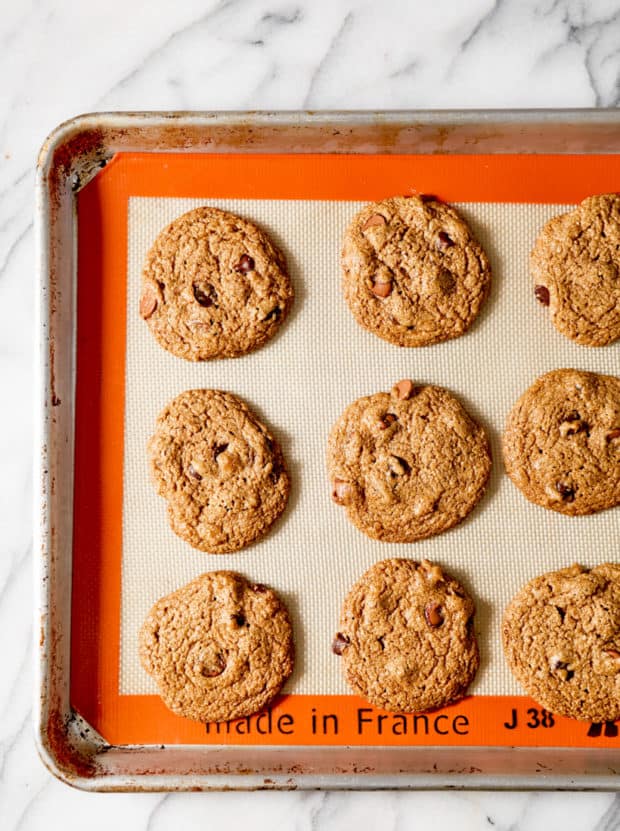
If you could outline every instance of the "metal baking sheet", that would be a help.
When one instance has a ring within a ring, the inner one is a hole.
[[[311,114],[125,114],[85,116],[59,128],[45,144],[40,157],[37,185],[40,277],[40,359],[41,403],[39,477],[41,484],[40,626],[39,705],[38,739],[43,760],[62,778],[82,787],[96,790],[288,787],[614,787],[620,758],[617,748],[523,748],[514,751],[505,747],[355,747],[260,747],[176,745],[110,746],[72,710],[69,701],[71,602],[73,471],[76,355],[75,350],[77,265],[75,194],[118,152],[206,153],[423,154],[581,154],[593,156],[617,153],[617,115],[586,110],[581,112]]]

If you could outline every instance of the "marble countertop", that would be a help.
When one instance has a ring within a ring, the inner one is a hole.
[[[103,110],[546,107],[617,107],[620,96],[620,2],[613,0],[437,0],[433,2],[334,0],[328,3],[305,0],[190,0],[176,5],[160,0],[76,4],[67,0],[28,0],[4,5],[0,21],[0,367],[4,405],[0,410],[0,625],[3,665],[0,675],[0,827],[5,831],[48,828],[104,830],[114,825],[160,830],[180,821],[183,828],[243,827],[251,813],[252,829],[412,828],[428,826],[468,829],[620,829],[620,800],[612,794],[492,793],[245,793],[146,795],[94,795],[74,791],[52,778],[36,757],[31,726],[33,640],[32,609],[32,480],[34,291],[33,186],[35,157],[45,137],[58,123],[81,112]]]

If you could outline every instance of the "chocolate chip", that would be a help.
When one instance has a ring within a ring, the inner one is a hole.
[[[535,288],[534,293],[537,300],[544,306],[548,306],[550,302],[550,295],[549,291],[546,287],[538,284]]]
[[[602,723],[592,723],[589,728],[587,732],[587,736],[592,738],[596,738],[600,737],[602,730]]]
[[[147,284],[144,288],[140,299],[139,312],[141,317],[146,320],[154,313],[158,305],[158,298],[153,288]]]
[[[200,306],[207,308],[213,305],[214,301],[215,290],[210,284],[206,284],[203,288],[196,284],[193,284],[193,294],[196,301]]]
[[[263,584],[254,584],[251,588],[253,592],[260,593],[266,593],[268,590],[267,586]]]
[[[238,273],[242,273],[246,274],[254,270],[255,262],[253,258],[246,254],[243,254],[240,259],[238,263],[234,268],[234,271]]]
[[[419,198],[422,203],[425,204],[429,202],[437,202],[441,201],[434,195],[432,194],[428,194],[422,193],[424,194],[419,194]]]
[[[560,424],[559,431],[561,436],[565,438],[583,431],[589,437],[589,425],[585,422],[580,420],[578,413],[573,412]]]
[[[388,297],[392,290],[392,281],[388,282],[373,282],[371,289],[372,293],[377,297],[384,299],[384,298]]]
[[[556,674],[557,674],[560,679],[566,681],[570,681],[574,676],[574,671],[568,667],[570,665],[559,657],[555,656],[550,659],[550,670]]]
[[[201,670],[201,674],[205,677],[210,678],[216,677],[222,674],[226,666],[226,663],[223,656],[218,654],[215,660],[211,666],[205,667]]]
[[[198,481],[202,480],[202,476],[194,466],[191,462],[187,469],[187,475],[192,478]]]
[[[344,504],[351,491],[351,488],[349,483],[343,480],[336,478],[333,484],[332,497],[333,501],[340,505]]]
[[[379,214],[374,214],[366,221],[362,227],[362,231],[363,231],[371,227],[378,227],[383,226],[387,224],[387,220],[383,216]]]
[[[561,481],[557,481],[555,486],[562,499],[562,501],[570,503],[574,501],[575,497],[575,490],[570,486],[566,484]]]
[[[444,251],[453,246],[454,242],[448,234],[444,231],[439,231],[436,242],[436,246],[439,250]]]
[[[379,421],[378,425],[380,430],[384,430],[393,424],[398,420],[396,415],[392,413],[386,413]]]
[[[241,614],[235,614],[233,620],[234,618],[235,623],[240,627],[244,627],[246,624],[246,618]]]
[[[222,443],[220,444],[216,444],[213,449],[212,453],[214,461],[217,460],[218,456],[222,453],[228,449],[228,443]]]
[[[609,442],[617,439],[620,438],[620,428],[613,428],[606,436],[606,441]]]
[[[345,649],[350,643],[350,639],[345,635],[339,632],[335,636],[332,642],[332,652],[338,656],[342,655]]]
[[[454,290],[455,286],[455,280],[454,276],[450,271],[446,269],[442,269],[438,275],[437,280],[438,284],[440,288],[443,293],[448,294]]]
[[[401,400],[408,400],[414,395],[414,385],[412,381],[408,379],[404,379],[395,384],[392,390],[392,395]]]
[[[569,421],[577,421],[581,419],[579,412],[575,410],[573,410],[566,416],[564,420]]]
[[[281,314],[281,310],[279,306],[277,306],[269,312],[264,319],[265,323],[272,320],[278,320]]]
[[[431,628],[438,628],[444,621],[443,609],[439,603],[431,602],[426,605],[424,612],[424,616],[427,623]]]
[[[614,738],[618,736],[618,726],[613,722],[609,721],[604,724],[604,735],[607,737],[614,737]]]

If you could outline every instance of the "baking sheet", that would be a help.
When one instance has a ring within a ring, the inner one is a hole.
[[[40,630],[36,686],[35,735],[43,762],[62,780],[87,790],[298,788],[616,788],[619,739],[585,737],[585,725],[565,719],[553,729],[488,730],[516,707],[523,717],[534,702],[524,697],[470,697],[456,707],[472,716],[471,736],[393,737],[388,748],[369,746],[348,726],[338,748],[328,736],[311,748],[303,730],[277,740],[278,746],[249,748],[255,736],[205,742],[203,726],[171,715],[156,695],[119,695],[125,359],[125,318],[128,200],[131,196],[281,198],[378,200],[391,193],[430,192],[456,204],[459,200],[576,203],[587,195],[619,189],[618,114],[613,111],[471,111],[348,113],[98,113],[81,116],[57,127],[41,148],[37,174],[37,261],[40,319],[38,448],[36,481],[40,482],[40,523],[35,523],[38,583],[36,625]],[[273,708],[308,715],[314,705],[337,709],[346,722],[364,702],[348,696],[287,696]]]
[[[617,519],[614,511],[571,519],[528,503],[503,472],[499,440],[506,414],[519,395],[544,371],[569,366],[601,372],[618,373],[620,346],[586,350],[555,331],[544,308],[535,302],[528,270],[528,253],[542,223],[569,206],[477,203],[457,204],[490,257],[493,269],[493,290],[478,321],[464,337],[431,347],[403,350],[366,332],[355,323],[340,293],[339,255],[344,228],[363,202],[339,201],[205,199],[130,197],[128,207],[127,314],[121,623],[119,693],[127,695],[156,694],[156,686],[138,664],[137,632],[153,601],[207,570],[234,569],[279,590],[292,611],[297,651],[296,668],[284,691],[299,694],[347,694],[330,642],[337,629],[341,602],[351,584],[374,562],[392,556],[437,560],[463,581],[477,601],[476,625],[482,656],[480,671],[470,691],[479,695],[518,695],[522,692],[504,664],[499,637],[500,612],[513,593],[533,575],[578,561],[586,565],[617,558]],[[368,539],[348,522],[344,510],[332,504],[324,460],[328,429],[346,405],[359,396],[389,388],[402,377],[445,386],[459,395],[468,409],[487,429],[495,460],[488,494],[462,525],[435,538],[410,545],[386,544]],[[231,210],[261,224],[285,251],[296,293],[294,310],[276,338],[259,352],[237,359],[192,365],[160,349],[138,314],[141,262],[160,229],[186,210],[206,204]],[[208,555],[191,548],[168,529],[165,501],[156,495],[150,482],[145,446],[160,408],[182,390],[197,387],[225,388],[245,398],[281,441],[292,477],[292,494],[286,513],[263,542],[231,555]]]

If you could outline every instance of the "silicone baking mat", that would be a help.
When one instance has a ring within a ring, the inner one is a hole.
[[[88,432],[92,443],[99,437],[100,531],[107,534],[114,522],[116,540],[104,543],[116,568],[106,558],[86,569],[92,583],[85,585],[78,568],[74,577],[74,623],[88,608],[92,628],[73,641],[78,651],[89,638],[97,671],[88,677],[74,662],[72,685],[75,706],[115,741],[225,741],[279,743],[591,744],[586,725],[551,717],[523,696],[503,660],[499,636],[501,611],[517,589],[535,574],[577,561],[590,565],[617,557],[617,511],[574,520],[529,504],[503,472],[499,439],[507,412],[521,392],[541,373],[564,365],[617,374],[620,354],[618,346],[595,350],[577,346],[557,333],[533,296],[527,256],[543,222],[593,190],[578,178],[574,194],[551,188],[550,201],[512,202],[489,158],[468,157],[457,187],[437,165],[438,157],[327,157],[338,175],[324,182],[326,157],[194,157],[189,171],[186,156],[119,157],[79,195],[80,304],[78,361],[99,344],[101,365],[98,411],[103,420]],[[410,545],[381,544],[362,535],[331,500],[324,459],[328,429],[346,405],[359,396],[389,388],[402,377],[449,387],[485,427],[493,447],[494,467],[487,495],[462,525],[435,538]],[[139,666],[136,633],[153,602],[203,572],[220,568],[237,570],[280,591],[292,612],[297,650],[296,668],[271,716],[208,729],[171,715],[161,704],[154,683]],[[145,254],[160,230],[181,213],[205,203],[241,214],[266,228],[285,253],[296,292],[294,310],[276,338],[260,351],[238,359],[195,364],[180,360],[160,348],[139,316],[140,273]],[[429,190],[456,204],[489,255],[493,270],[493,290],[478,321],[464,337],[428,348],[398,349],[357,326],[340,293],[339,251],[346,224],[364,202],[396,193]],[[330,645],[347,588],[374,562],[392,556],[437,560],[463,581],[477,601],[476,629],[481,649],[482,664],[466,701],[427,717],[386,717],[349,693]],[[165,502],[154,493],[144,447],[160,409],[182,390],[199,387],[225,388],[245,398],[280,439],[292,476],[292,495],[284,518],[263,541],[233,555],[209,555],[192,549],[169,530]],[[82,469],[79,436],[84,424],[82,371],[78,363],[78,486]],[[523,163],[535,190],[537,158],[513,157],[504,168]],[[76,551],[79,565],[81,514],[76,511]],[[114,431],[109,430],[104,409],[114,406]],[[86,602],[94,582],[99,588],[98,603]],[[76,508],[94,494],[78,490]],[[295,190],[293,169],[306,168]],[[611,171],[602,190],[614,190]],[[552,157],[565,171],[569,158]],[[445,157],[446,167],[453,167],[457,157]],[[614,739],[600,736],[597,746]]]

